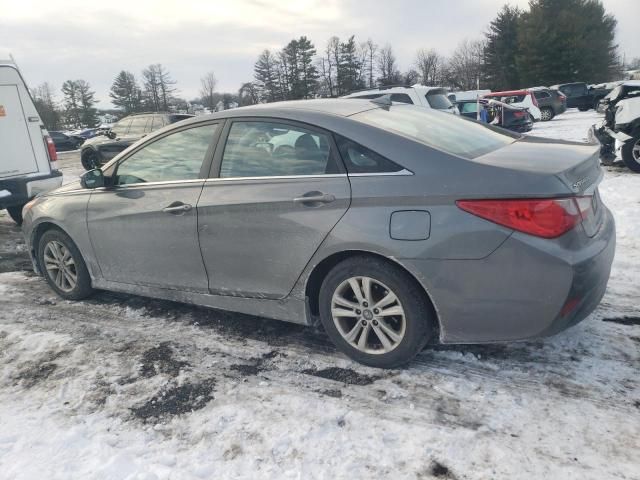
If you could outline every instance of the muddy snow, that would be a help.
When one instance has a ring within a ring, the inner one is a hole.
[[[430,346],[404,369],[387,371],[364,368],[336,352],[322,332],[291,324],[103,291],[84,302],[67,302],[54,295],[41,278],[32,274],[19,230],[0,211],[0,478],[7,479],[277,479],[441,478],[448,479],[640,479],[640,227],[640,176],[615,166],[608,169],[600,190],[604,202],[613,210],[617,222],[618,246],[608,291],[596,312],[578,326],[549,339],[494,346]],[[586,140],[586,130],[600,115],[571,111],[545,124],[536,124],[533,133],[554,138]],[[82,171],[76,153],[60,156],[66,180],[71,180]]]

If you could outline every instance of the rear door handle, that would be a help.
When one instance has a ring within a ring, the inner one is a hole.
[[[161,210],[166,213],[170,213],[175,215],[179,215],[187,212],[192,209],[192,205],[188,204],[185,204],[181,202],[174,202],[169,205]]]
[[[314,192],[309,192],[300,197],[293,198],[293,202],[296,203],[308,204],[329,203],[335,201],[335,196],[331,194],[326,194],[321,192],[313,191]]]

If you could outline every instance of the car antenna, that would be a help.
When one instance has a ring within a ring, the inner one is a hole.
[[[391,95],[390,94],[386,94],[379,97],[369,100],[373,103],[380,106],[388,108],[392,105]]]

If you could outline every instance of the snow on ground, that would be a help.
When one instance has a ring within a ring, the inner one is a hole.
[[[507,345],[429,347],[405,370],[381,371],[359,366],[336,352],[322,333],[297,325],[126,295],[103,292],[84,302],[66,302],[55,296],[41,278],[31,275],[18,231],[0,211],[0,319],[0,477],[4,479],[287,479],[431,478],[464,479],[640,479],[640,353],[640,221],[640,177],[620,168],[610,167],[601,186],[602,199],[616,213],[618,248],[607,295],[596,312],[578,326],[549,339]],[[533,135],[580,140],[597,115],[571,111],[546,124],[536,124]],[[67,155],[60,160],[67,180],[82,172],[77,156]]]

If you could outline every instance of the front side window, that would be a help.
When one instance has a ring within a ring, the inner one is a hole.
[[[210,124],[179,131],[161,138],[143,147],[124,160],[117,168],[115,176],[115,185],[167,181],[175,181],[197,179],[218,125]]]
[[[132,120],[132,118],[125,118],[116,123],[111,129],[111,131],[116,137],[120,137],[126,135]]]
[[[474,158],[507,145],[514,142],[520,136],[497,131],[492,128],[480,123],[453,115],[447,115],[437,111],[409,105],[399,105],[384,109],[380,108],[364,111],[351,116],[350,118],[378,128],[402,135],[414,140],[445,152],[467,158]]]
[[[129,128],[128,135],[131,136],[142,136],[145,132],[145,127],[147,122],[148,116],[140,116],[138,117],[134,117]]]
[[[295,126],[273,122],[237,121],[232,124],[224,150],[220,172],[220,178],[243,177],[257,177],[307,175],[320,175],[328,173],[338,173],[335,157],[331,155],[329,139],[327,135]]]
[[[401,103],[412,104],[414,103],[409,95],[402,93],[395,93],[391,94],[391,101]]]

